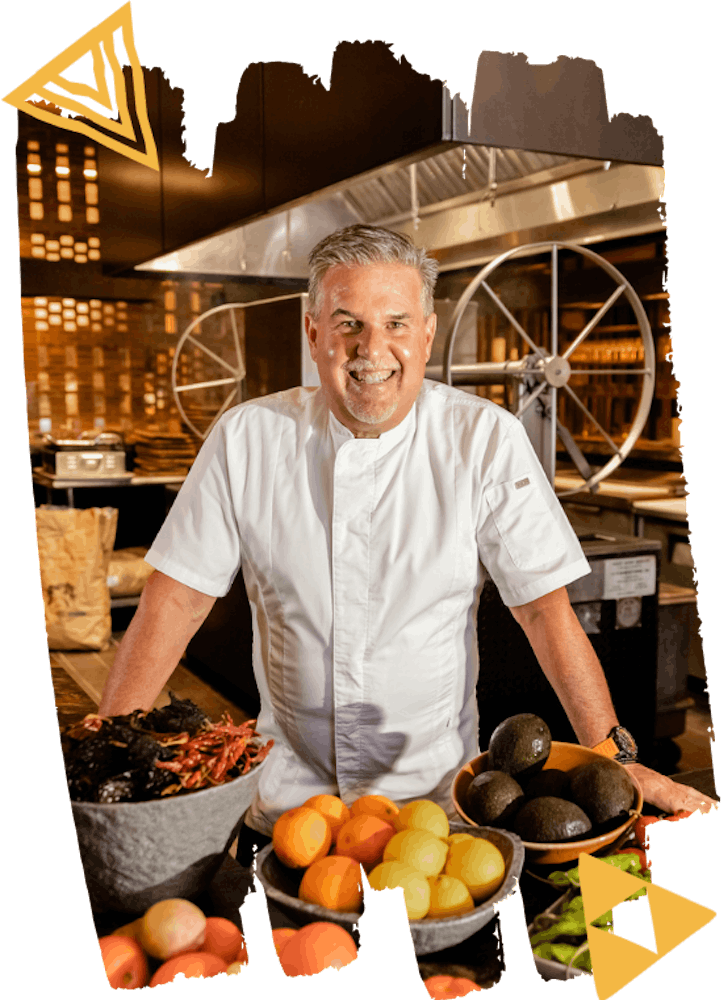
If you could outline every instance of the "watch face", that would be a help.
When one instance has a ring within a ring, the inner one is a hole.
[[[635,758],[637,754],[637,747],[635,741],[629,732],[624,727],[618,727],[610,734],[618,747],[620,752],[617,757]]]

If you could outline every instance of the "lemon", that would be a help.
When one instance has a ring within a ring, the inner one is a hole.
[[[427,914],[428,918],[442,918],[466,913],[474,909],[474,903],[471,895],[467,887],[460,879],[450,875],[441,874],[427,878],[431,888],[431,895],[430,906]]]
[[[459,878],[467,887],[473,899],[477,903],[493,895],[505,879],[505,862],[501,853],[496,846],[481,837],[460,841],[450,846],[443,873]]]
[[[427,831],[442,839],[446,839],[449,834],[449,824],[447,816],[442,808],[436,803],[430,800],[415,800],[402,807],[394,820],[394,825],[397,832],[406,829],[415,829]]]
[[[426,916],[430,905],[431,889],[427,877],[410,866],[394,860],[382,862],[373,869],[369,876],[369,883],[372,888],[378,890],[401,887],[403,890],[408,919],[421,919]]]
[[[463,833],[454,833],[450,835],[446,838],[446,841],[449,846],[460,841],[467,840],[472,840],[476,838],[471,834],[462,832]]]
[[[395,834],[387,844],[385,848],[383,857],[384,861],[396,860],[409,865],[426,876],[439,874],[442,870],[446,860],[448,846],[446,842],[425,830],[407,829]]]

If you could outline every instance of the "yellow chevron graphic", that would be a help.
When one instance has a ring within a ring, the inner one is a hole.
[[[81,134],[155,170],[159,169],[158,155],[148,116],[143,75],[134,44],[130,1],[62,52],[4,98],[6,102],[40,120]],[[131,67],[135,115],[141,132],[140,137],[136,132],[130,112],[125,78],[115,48],[113,34],[120,29]],[[90,52],[92,60],[95,86],[68,79],[67,73],[76,62]],[[108,115],[100,114],[82,100],[95,102],[108,110]],[[31,101],[35,95],[50,105],[49,109]],[[52,106],[78,117],[62,118]],[[112,94],[115,98],[119,120],[113,119]],[[60,87],[70,96],[58,95],[52,86]],[[110,81],[105,61],[110,68]]]
[[[581,855],[579,862],[580,881],[593,976],[599,1000],[606,1000],[714,918],[716,912],[653,884],[647,884],[647,893],[657,946],[656,953],[606,931],[591,925],[592,921],[625,900],[643,886],[641,880],[606,864],[601,860],[588,855]]]

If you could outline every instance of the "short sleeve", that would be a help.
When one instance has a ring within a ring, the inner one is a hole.
[[[238,571],[241,560],[241,546],[228,465],[228,450],[225,421],[220,421],[204,443],[162,527],[145,558],[154,568],[180,582],[209,596],[220,597],[227,593]]]
[[[516,606],[534,600],[587,574],[591,570],[579,542],[546,476],[522,424],[514,419],[500,443],[488,473],[484,478],[477,527],[477,540],[481,562],[496,585],[506,606]]]

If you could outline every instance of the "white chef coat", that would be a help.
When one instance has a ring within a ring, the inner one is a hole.
[[[487,400],[426,380],[413,408],[399,425],[375,439],[358,439],[331,414],[319,389],[299,388],[249,401],[225,413],[203,446],[146,560],[158,570],[203,593],[223,597],[241,567],[251,606],[254,632],[253,665],[261,700],[258,730],[276,741],[246,822],[267,834],[280,813],[321,792],[337,794],[349,804],[361,794],[381,794],[398,801],[432,797],[452,814],[450,786],[458,767],[478,753],[476,610],[486,569],[509,607],[526,603],[587,574],[589,566],[518,419]]]

